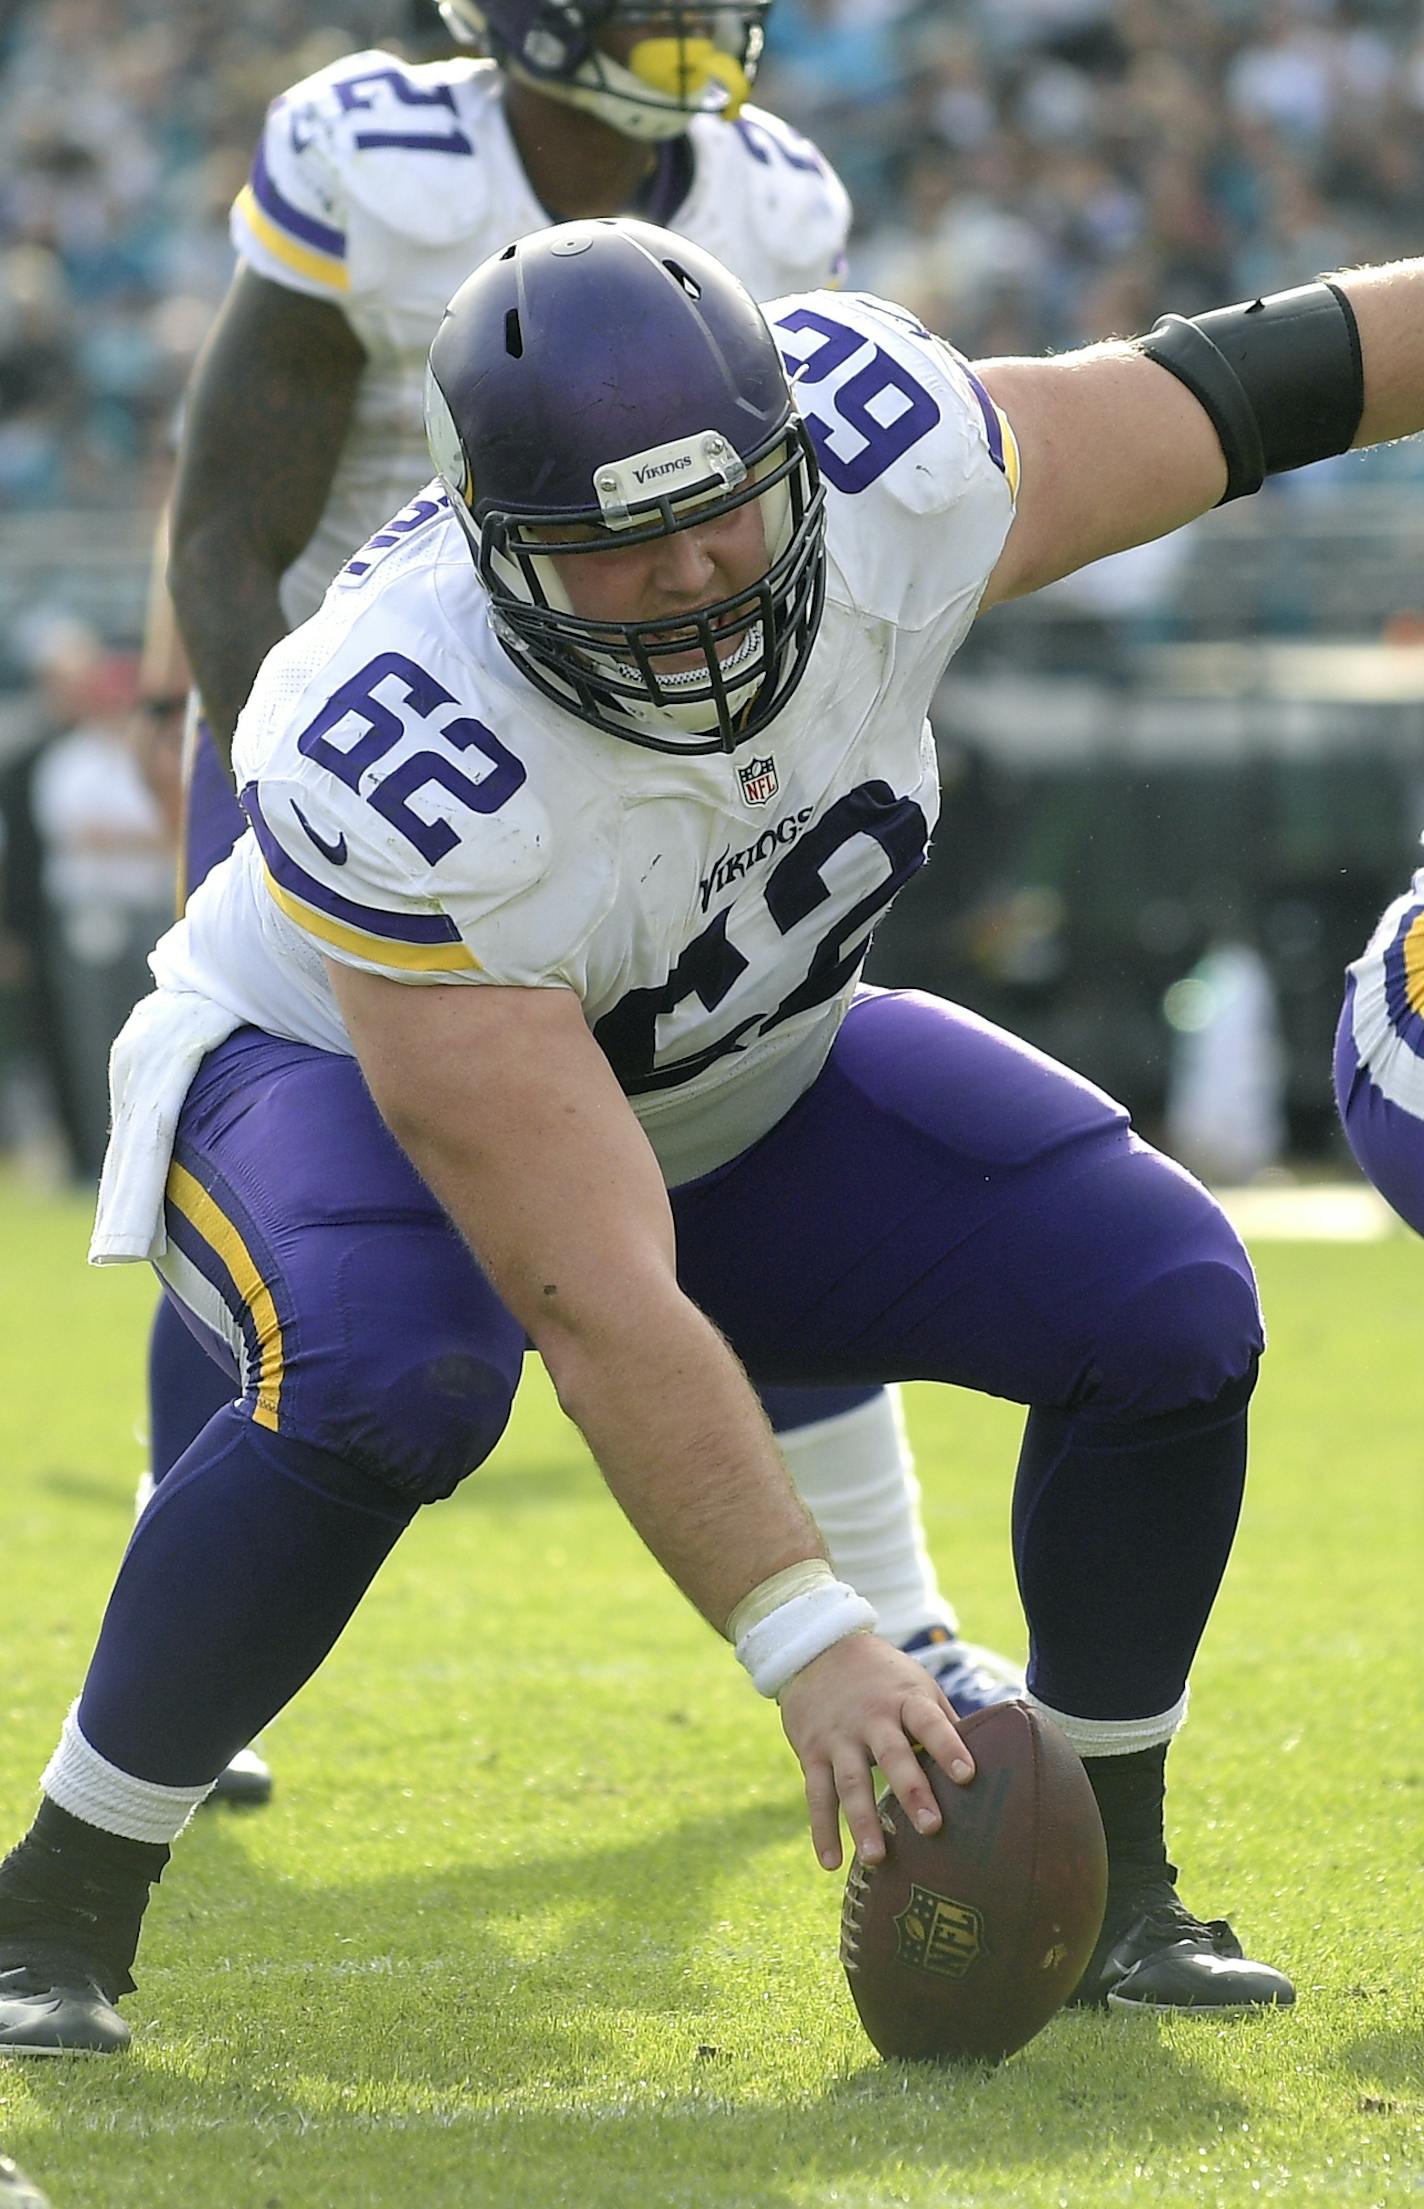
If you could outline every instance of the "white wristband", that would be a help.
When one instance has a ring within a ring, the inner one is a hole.
[[[736,1654],[761,1694],[774,1699],[798,1672],[839,1641],[862,1632],[874,1632],[879,1620],[875,1609],[849,1585],[828,1576],[820,1584],[781,1603],[736,1640]]]

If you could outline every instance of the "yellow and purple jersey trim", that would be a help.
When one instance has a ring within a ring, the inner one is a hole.
[[[283,265],[336,293],[349,289],[349,275],[346,264],[347,242],[345,232],[302,211],[282,193],[268,169],[263,144],[259,142],[249,181],[238,195],[233,212],[252,234]]]
[[[275,1266],[268,1264],[250,1226],[244,1228],[229,1193],[204,1184],[175,1151],[165,1191],[165,1225],[170,1241],[230,1313],[242,1346],[244,1396],[251,1401],[253,1423],[275,1432],[278,1428],[285,1372],[289,1325],[279,1308]],[[197,1315],[211,1326],[211,1315],[201,1312]]]
[[[1424,906],[1414,902],[1402,912],[1393,937],[1383,951],[1386,1003],[1392,1027],[1418,1057],[1424,1058]]]
[[[397,912],[364,904],[332,890],[301,866],[273,833],[265,817],[255,785],[248,785],[241,798],[264,862],[264,879],[270,896],[285,916],[319,943],[371,965],[403,973],[436,975],[479,972],[479,963],[463,941],[454,922],[442,912]]]
[[[1015,436],[1007,418],[961,355],[954,353],[955,358],[979,407],[991,459],[1005,477],[1011,498],[1017,500],[1020,477],[1020,456]]]

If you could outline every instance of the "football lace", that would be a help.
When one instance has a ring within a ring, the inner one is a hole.
[[[839,1958],[848,1973],[859,1970],[859,1941],[862,1913],[874,1872],[856,1853],[849,1873],[842,1905]]]

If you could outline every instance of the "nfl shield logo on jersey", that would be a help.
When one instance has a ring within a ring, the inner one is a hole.
[[[779,779],[774,761],[770,756],[763,758],[754,758],[747,764],[738,768],[738,778],[746,803],[763,807],[779,793]]]

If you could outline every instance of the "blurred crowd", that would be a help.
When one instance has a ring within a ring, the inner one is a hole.
[[[1340,263],[1416,251],[1424,224],[1424,16],[1415,0],[835,0],[780,0],[767,93],[833,150],[860,207],[856,279],[910,303],[968,354],[1038,351],[1145,327],[1167,308],[1184,313],[1304,281]]]
[[[1416,0],[778,0],[759,94],[820,141],[842,170],[858,206],[852,279],[908,302],[970,354],[1053,347],[1305,279],[1348,258],[1378,258],[1417,245],[1424,223],[1424,22]],[[244,177],[266,101],[293,79],[354,45],[399,42],[407,51],[440,50],[444,36],[430,0],[185,0],[0,0],[0,500],[9,509],[129,505],[155,495],[181,384],[228,276],[227,207]]]

